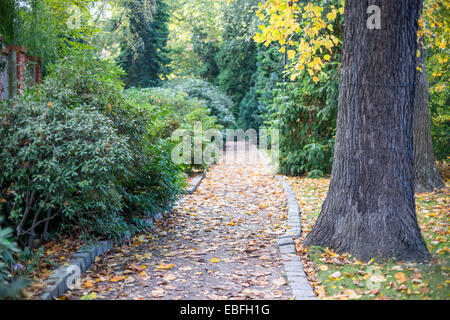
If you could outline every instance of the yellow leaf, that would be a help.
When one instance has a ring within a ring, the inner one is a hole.
[[[113,283],[121,281],[127,278],[129,276],[124,276],[120,277],[116,275],[108,281],[113,282],[115,282]]]
[[[403,283],[407,281],[407,276],[402,272],[397,272],[395,275],[395,277],[399,283]]]
[[[160,264],[157,268],[157,270],[165,270],[173,268],[176,265],[172,264],[165,264],[164,262]]]
[[[296,53],[294,50],[288,50],[287,53],[288,59],[293,59],[295,57]]]
[[[215,258],[211,259],[212,264],[213,263],[217,263],[220,262],[220,259],[216,258]]]
[[[333,11],[327,14],[327,19],[330,21],[334,21],[336,18],[337,14],[336,10],[331,10]]]
[[[83,286],[86,288],[92,288],[94,285],[92,281],[91,280],[87,280],[84,284]]]

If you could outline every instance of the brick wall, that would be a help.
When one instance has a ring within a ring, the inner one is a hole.
[[[7,69],[14,71],[13,77],[16,81],[15,86],[17,92],[12,92],[13,94],[20,93],[26,89],[25,77],[26,67],[33,68],[33,69],[28,71],[33,75],[33,79],[32,79],[34,83],[39,84],[42,82],[42,70],[39,58],[28,56],[26,48],[18,46],[11,46],[3,44],[3,38],[0,37],[0,62],[2,58],[2,56],[8,56],[8,63],[16,63],[13,67]],[[6,75],[11,76],[8,72],[0,72],[0,101],[3,97],[3,81],[6,80],[1,78]],[[16,57],[13,60],[13,54]]]

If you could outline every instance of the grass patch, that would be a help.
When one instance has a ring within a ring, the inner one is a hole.
[[[326,248],[314,247],[304,248],[301,243],[305,236],[311,229],[320,213],[321,207],[328,191],[329,180],[324,178],[318,179],[302,177],[288,179],[296,193],[301,208],[303,236],[297,242],[297,249],[301,253],[306,272],[317,294],[324,299],[394,299],[398,300],[419,299],[433,299],[446,300],[450,298],[448,273],[450,269],[449,246],[450,231],[449,224],[450,192],[449,187],[438,193],[416,194],[416,205],[418,221],[428,248],[433,258],[428,264],[406,263],[391,260],[362,262],[349,254],[339,255]]]

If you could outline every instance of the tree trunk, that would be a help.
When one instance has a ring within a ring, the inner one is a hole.
[[[336,138],[333,167],[329,191],[316,224],[306,239],[305,244],[327,247],[339,253],[350,252],[363,261],[373,258],[396,258],[400,260],[420,261],[430,257],[419,228],[415,212],[413,161],[413,123],[417,42],[416,38],[418,18],[421,0],[346,0],[342,70],[340,88]],[[381,29],[367,29],[367,9],[372,3],[381,7]]]
[[[437,169],[433,146],[432,142],[430,120],[428,87],[425,63],[425,51],[423,46],[420,47],[420,55],[418,59],[418,64],[422,72],[416,71],[416,78],[415,102],[414,119],[414,175],[416,192],[430,192],[444,188],[445,186]]]

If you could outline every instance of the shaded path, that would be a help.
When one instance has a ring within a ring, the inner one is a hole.
[[[186,196],[184,202],[177,206],[170,216],[157,223],[154,232],[136,237],[131,243],[115,249],[98,259],[94,265],[82,275],[81,288],[68,293],[67,298],[78,299],[86,295],[101,299],[290,299],[292,294],[285,280],[283,264],[275,242],[277,238],[286,232],[286,198],[281,186],[268,167],[258,160],[256,164],[219,164],[212,167],[196,192],[192,195]],[[249,153],[251,159],[255,160],[258,154],[252,149]],[[237,155],[242,155],[243,150],[239,149]]]

